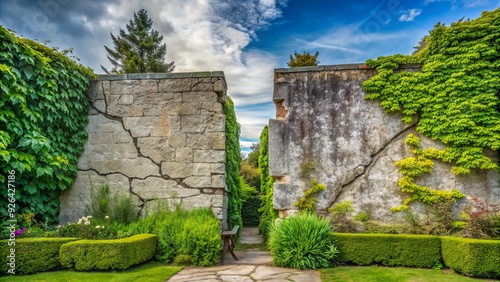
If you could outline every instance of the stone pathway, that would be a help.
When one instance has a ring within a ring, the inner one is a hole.
[[[246,282],[257,282],[261,281],[272,282],[321,282],[319,272],[314,270],[300,270],[276,267],[272,266],[273,262],[269,252],[261,251],[257,249],[250,249],[244,252],[235,252],[239,260],[235,261],[230,255],[227,255],[225,260],[224,265],[211,267],[187,267],[169,279],[168,282],[219,282],[223,281]],[[262,238],[258,233],[258,228],[247,228],[242,229],[239,244],[247,244],[262,243]]]

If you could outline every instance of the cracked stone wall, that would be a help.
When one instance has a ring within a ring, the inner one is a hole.
[[[399,114],[385,114],[377,101],[367,101],[361,84],[376,73],[365,65],[337,65],[275,70],[273,99],[276,106],[276,118],[269,121],[269,155],[270,175],[275,178],[274,195],[274,207],[280,211],[280,217],[296,212],[295,203],[310,186],[311,180],[315,179],[328,187],[317,197],[317,212],[326,212],[328,208],[345,200],[351,200],[356,213],[367,212],[372,219],[384,222],[392,222],[400,219],[402,213],[392,213],[389,208],[401,205],[407,194],[402,192],[397,184],[400,174],[394,162],[413,155],[408,147],[403,142],[410,132],[419,136],[423,147],[443,148],[442,144],[428,139],[416,133],[414,124],[403,123]],[[500,203],[500,176],[498,172],[488,171],[476,171],[468,175],[455,176],[450,171],[451,166],[436,161],[434,172],[418,179],[418,183],[440,189],[455,188],[465,193],[468,197],[477,196],[489,203]],[[456,202],[455,211],[463,209],[466,199]],[[412,207],[418,212],[423,212],[424,206],[415,202]],[[488,152],[489,156],[498,161],[498,153]],[[419,66],[406,66],[407,70],[414,71]]]
[[[186,208],[210,207],[221,221],[225,222],[227,218],[227,190],[225,178],[225,116],[222,108],[226,100],[226,84],[223,72],[199,73],[103,75],[89,88],[88,95],[92,105],[89,114],[89,122],[87,129],[89,135],[84,152],[79,160],[77,177],[71,190],[65,191],[60,198],[61,205],[60,224],[72,222],[83,216],[85,207],[90,201],[91,188],[100,188],[103,184],[108,184],[112,194],[121,193],[131,196],[138,212],[144,214],[156,207],[158,203],[165,203],[172,207],[177,203]]]

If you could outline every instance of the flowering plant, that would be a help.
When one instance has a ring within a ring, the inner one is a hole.
[[[57,231],[57,235],[61,237],[77,237],[85,239],[112,239],[116,237],[116,232],[98,220],[93,218],[89,215],[81,218],[75,223],[69,223],[68,225],[58,226]]]

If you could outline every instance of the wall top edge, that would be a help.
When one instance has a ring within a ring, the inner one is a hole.
[[[341,70],[374,70],[367,65],[363,63],[356,63],[352,64],[346,64],[330,65],[310,66],[306,67],[284,68],[278,68],[273,71],[276,73],[287,73],[310,72],[332,71]],[[399,69],[420,69],[422,65],[416,64],[406,64],[400,66]]]
[[[163,79],[186,78],[199,78],[218,77],[222,77],[225,81],[225,76],[223,71],[203,71],[201,72],[185,72],[163,73],[144,73],[122,74],[100,74],[96,76],[98,76],[98,80],[102,81],[119,80],[136,80],[159,79]]]

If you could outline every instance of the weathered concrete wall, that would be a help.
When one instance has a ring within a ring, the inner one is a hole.
[[[397,184],[400,174],[394,162],[413,155],[404,141],[410,132],[420,136],[423,147],[443,148],[443,145],[415,133],[415,124],[404,124],[399,114],[388,115],[384,113],[378,101],[367,101],[361,84],[376,73],[364,65],[341,65],[288,69],[279,69],[275,70],[274,100],[276,107],[276,120],[270,120],[269,129],[269,153],[270,175],[276,179],[274,191],[274,205],[282,217],[296,210],[295,203],[309,187],[312,179],[327,185],[327,189],[318,196],[317,209],[324,212],[330,207],[345,200],[351,200],[356,212],[366,212],[374,219],[385,222],[395,221],[401,214],[391,213],[390,208],[401,205],[408,194],[402,192]],[[456,188],[469,196],[477,196],[491,203],[500,203],[500,175],[496,172],[476,171],[466,176],[455,176],[450,171],[450,165],[436,162],[434,173],[418,178],[418,183],[440,189]],[[457,210],[463,208],[466,200],[461,200],[455,205]],[[414,209],[421,210],[423,205],[413,204]],[[409,71],[414,71],[416,66],[407,66]],[[495,159],[498,154],[491,152],[490,156]]]
[[[71,190],[65,191],[61,197],[60,223],[72,222],[84,215],[85,205],[90,202],[90,192],[92,187],[98,188],[107,182],[112,193],[122,192],[132,196],[139,212],[143,212],[151,209],[155,206],[154,202],[165,202],[171,207],[180,203],[184,208],[211,207],[220,220],[225,222],[227,218],[227,203],[225,173],[225,117],[222,104],[226,101],[226,84],[223,72],[203,73],[103,75],[92,86],[88,94],[92,103],[87,130],[90,135],[78,164],[78,174]]]

